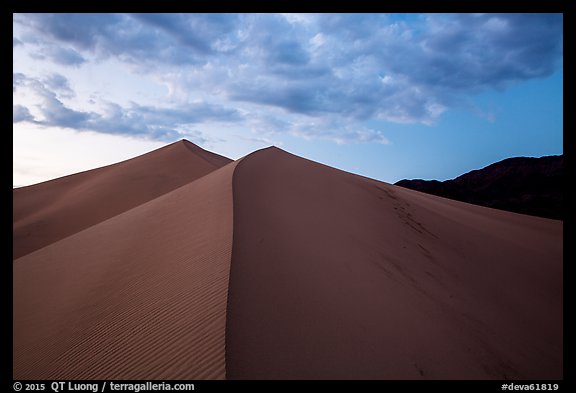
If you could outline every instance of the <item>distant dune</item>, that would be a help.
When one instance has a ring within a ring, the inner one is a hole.
[[[563,375],[563,279],[563,222],[486,208],[429,195],[336,170],[274,148],[263,149],[234,162],[182,140],[132,160],[14,191],[13,338],[13,378],[18,379],[241,379],[562,379]]]
[[[204,150],[188,141],[183,140],[136,158],[108,166],[13,190],[14,250],[14,259],[45,246],[173,190],[231,162],[229,159]]]

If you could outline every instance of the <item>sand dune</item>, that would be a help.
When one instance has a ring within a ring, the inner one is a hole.
[[[227,372],[229,378],[274,379],[541,379],[562,378],[562,223],[469,205],[412,191],[346,173],[293,156],[273,147],[250,155],[239,164],[234,175],[234,234],[227,328]]]
[[[203,176],[231,162],[229,159],[207,151],[185,140],[181,140],[147,154],[123,162],[26,187],[18,188],[13,191],[13,218],[14,222],[13,237],[13,255],[15,259],[127,210],[157,197]]]
[[[232,235],[232,210],[231,177],[236,163],[232,163],[187,185],[27,255],[14,261],[13,377],[18,379],[221,379],[225,377],[224,350],[225,316]]]
[[[15,191],[15,247],[22,256],[13,262],[13,377],[17,379],[562,379],[562,235],[562,222],[475,206],[413,191],[333,169],[273,148],[258,151],[234,163],[204,151],[187,142],[179,142],[133,160]],[[26,230],[37,234],[34,241],[22,240]]]

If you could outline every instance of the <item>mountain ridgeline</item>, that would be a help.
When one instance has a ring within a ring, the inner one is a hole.
[[[538,158],[522,157],[509,158],[495,163],[481,169],[472,171],[450,180],[443,181],[418,179],[412,180],[400,180],[396,185],[426,193],[473,204],[519,213],[548,218],[563,220],[564,215],[563,198],[563,155],[556,156],[546,156]]]

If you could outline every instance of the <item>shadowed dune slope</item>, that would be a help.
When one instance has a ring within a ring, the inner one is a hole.
[[[13,266],[13,379],[225,379],[225,325],[229,267],[232,241],[232,176],[236,163],[231,164],[155,199],[15,260]],[[164,179],[166,185],[188,180],[181,177],[176,179]],[[147,197],[160,189],[146,186]],[[97,179],[99,183],[114,184],[115,179]],[[179,149],[181,145],[175,144],[167,149]],[[112,167],[108,173],[117,176]]]
[[[207,151],[185,140],[182,140],[132,159],[104,167],[13,190],[13,259],[18,258],[93,225],[173,190],[205,175],[231,162],[229,159]]]
[[[274,147],[251,154],[239,163],[234,174],[234,233],[226,329],[227,377],[235,379],[562,379],[562,222],[495,210],[440,198],[339,171],[286,153]]]

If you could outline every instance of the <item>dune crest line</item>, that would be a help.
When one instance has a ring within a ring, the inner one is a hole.
[[[272,146],[233,161],[209,152],[184,140],[118,164],[14,190],[14,251],[13,270],[13,378],[18,379],[476,379],[546,380],[563,378],[563,222],[482,207],[430,195],[338,170],[294,155]]]
[[[245,156],[233,175],[234,229],[226,330],[227,377],[233,379],[562,379],[562,222],[516,214],[444,199],[365,178],[309,161],[273,147]]]
[[[27,254],[158,197],[195,180],[231,162],[228,158],[209,152],[185,140],[181,140],[140,156],[122,162],[13,190],[13,260]]]
[[[225,379],[225,332],[226,306],[232,237],[232,176],[236,163],[233,162],[188,184],[22,257],[14,262],[13,375],[16,379]]]

